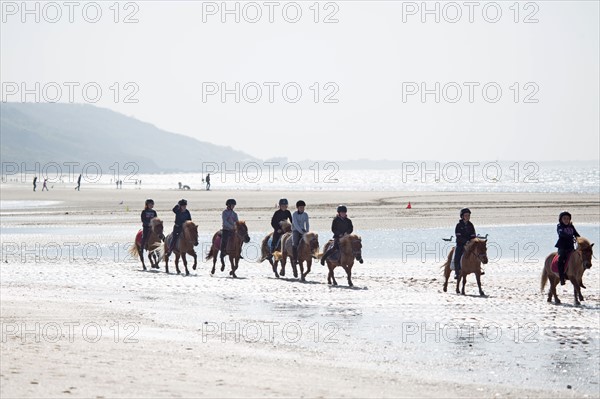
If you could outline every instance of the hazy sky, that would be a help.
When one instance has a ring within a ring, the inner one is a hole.
[[[32,93],[24,97],[19,85],[23,82],[31,89],[40,82],[39,101],[58,97],[55,83],[62,87],[60,102],[70,101],[68,81],[80,84],[73,89],[74,102],[94,101],[96,86],[103,90],[96,105],[112,109],[167,130],[242,150],[261,158],[285,156],[292,160],[315,159],[343,160],[361,158],[407,160],[518,160],[599,159],[599,1],[477,2],[470,3],[426,2],[429,10],[439,9],[439,23],[435,14],[423,14],[422,2],[383,1],[289,2],[226,2],[229,10],[239,9],[239,24],[234,14],[223,14],[223,2],[75,2],[72,9],[62,3],[27,2],[32,14],[25,14],[21,2],[2,1],[0,69],[4,101],[37,101]],[[221,82],[232,92],[221,99]],[[239,103],[235,102],[235,82],[239,82]],[[124,102],[127,94],[138,103]],[[87,98],[81,90],[88,83]],[[300,9],[300,21],[292,23]],[[137,22],[124,24],[126,17]],[[120,98],[114,101],[117,86]],[[430,90],[422,99],[422,89]]]

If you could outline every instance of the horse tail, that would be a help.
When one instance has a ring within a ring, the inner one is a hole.
[[[129,251],[128,251],[130,255],[137,258],[140,254],[140,249],[135,241],[134,241],[133,245],[130,247]]]
[[[440,266],[440,269],[446,269],[446,267],[449,267],[451,263],[453,254],[454,254],[454,248],[450,250],[448,255],[447,258],[446,262]]]
[[[261,257],[259,261],[259,263],[261,263],[268,258],[269,253],[268,242],[270,236],[272,236],[272,234],[270,235],[268,235],[262,240],[261,245]]]
[[[214,234],[211,242],[211,246],[209,250],[205,259],[207,261],[211,259],[216,258],[217,254],[217,250],[215,246],[215,240],[218,234],[218,232]]]
[[[281,251],[275,251],[273,254],[274,260],[276,261],[280,261],[283,257],[283,255]]]
[[[543,293],[547,282],[548,282],[548,275],[546,270],[546,266],[544,264],[544,268],[541,275],[540,288],[542,293]]]

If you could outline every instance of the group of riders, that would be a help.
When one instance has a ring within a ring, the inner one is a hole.
[[[293,256],[292,261],[296,263],[298,256],[298,246],[303,235],[309,231],[309,216],[305,211],[306,203],[302,200],[296,201],[296,211],[292,214],[288,209],[289,201],[285,198],[281,198],[278,203],[279,209],[272,215],[271,224],[273,231],[269,256],[271,259],[284,233],[281,225],[282,221],[290,221],[292,232],[292,242]],[[325,264],[326,259],[339,249],[339,239],[353,232],[353,225],[351,219],[347,215],[347,207],[340,204],[337,208],[337,215],[333,220],[331,228],[334,242],[321,258],[321,265]],[[234,209],[237,204],[236,199],[228,199],[225,204],[226,208],[222,213],[222,223],[220,253],[220,259],[224,258],[226,254],[227,243],[235,231],[236,224],[239,220],[238,216]],[[187,206],[187,200],[181,199],[172,210],[175,214],[175,221],[171,240],[168,244],[167,257],[172,252],[176,245],[183,228],[184,223],[192,218]],[[145,248],[151,232],[151,220],[157,216],[152,199],[147,199],[141,215],[142,227],[142,236],[141,249]],[[362,257],[358,262],[363,263]]]
[[[557,228],[558,240],[555,245],[559,256],[558,263],[559,276],[561,285],[565,285],[565,264],[571,252],[575,250],[576,237],[581,237],[571,222],[572,216],[568,211],[564,211],[559,214],[559,221]],[[471,240],[477,237],[474,226],[470,220],[471,212],[467,207],[460,210],[460,219],[455,228],[456,242],[454,257],[455,273],[455,279],[459,278],[461,266],[460,265],[460,260],[464,252],[466,244]],[[481,275],[485,274],[482,270]]]
[[[296,201],[296,211],[292,214],[288,209],[289,202],[285,197],[278,202],[279,208],[272,216],[271,225],[273,232],[270,249],[271,257],[277,247],[284,232],[281,226],[281,221],[290,221],[292,228],[292,237],[293,263],[298,259],[298,246],[303,235],[309,231],[309,216],[305,211],[306,203],[302,200]],[[565,264],[569,254],[575,250],[576,238],[580,236],[571,221],[572,217],[568,211],[560,212],[557,228],[558,239],[555,246],[558,250],[558,269],[561,286],[565,284]],[[477,237],[474,225],[470,220],[471,210],[463,207],[460,211],[460,219],[455,228],[456,243],[454,257],[455,280],[459,277],[461,268],[460,263],[465,247],[469,241]],[[334,243],[323,255],[321,259],[321,265],[325,264],[326,259],[339,249],[339,239],[353,232],[353,225],[351,219],[347,215],[347,206],[339,205],[331,227]],[[235,199],[227,199],[226,208],[222,213],[222,234],[220,250],[221,260],[225,257],[228,240],[234,232],[238,216],[234,209],[237,203]],[[181,199],[172,210],[175,214],[175,223],[173,228],[172,239],[168,247],[167,256],[175,247],[185,222],[192,219],[185,199]],[[157,216],[152,199],[146,199],[145,207],[141,214],[141,219],[143,227],[142,236],[142,248],[145,248],[151,229],[151,220]],[[357,260],[362,264],[362,259]]]

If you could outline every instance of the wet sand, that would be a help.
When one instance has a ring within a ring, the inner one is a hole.
[[[487,267],[482,286],[487,296],[479,297],[473,277],[468,280],[466,296],[456,296],[452,281],[448,293],[443,292],[439,260],[422,263],[395,259],[367,259],[353,269],[355,288],[348,288],[343,271],[337,270],[338,287],[327,286],[324,268],[317,264],[302,284],[290,274],[276,280],[268,265],[242,261],[237,281],[220,272],[211,278],[208,263],[201,262],[189,277],[165,274],[162,262],[160,271],[142,272],[136,262],[103,258],[93,263],[79,256],[69,261],[32,260],[22,254],[3,255],[0,270],[0,299],[2,328],[0,382],[1,397],[418,397],[599,397],[600,325],[600,276],[597,260],[585,276],[584,303],[574,308],[571,285],[558,289],[563,305],[548,304],[539,287],[541,265],[503,260]],[[76,230],[84,226],[106,227],[104,236],[81,235],[81,240],[111,241],[121,229],[138,229],[140,205],[147,196],[156,200],[158,214],[171,222],[171,208],[183,195],[203,234],[217,230],[221,206],[229,196],[238,199],[238,213],[256,230],[266,231],[278,197],[287,196],[293,204],[299,193],[255,192],[202,192],[111,190],[28,192],[24,188],[2,185],[2,215],[3,247],[8,242],[26,243],[28,248],[62,238],[44,234],[45,229],[61,227]],[[599,199],[592,195],[535,194],[321,192],[304,194],[313,229],[326,236],[337,203],[346,203],[357,231],[455,226],[458,210],[466,205],[472,208],[475,225],[554,223],[559,210],[570,209],[578,223],[600,223]],[[57,202],[35,206],[38,200]],[[404,209],[409,200],[414,209]]]

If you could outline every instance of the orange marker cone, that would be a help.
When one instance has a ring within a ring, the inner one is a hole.
[[[411,203],[409,202],[406,208],[407,209],[412,209]]]

